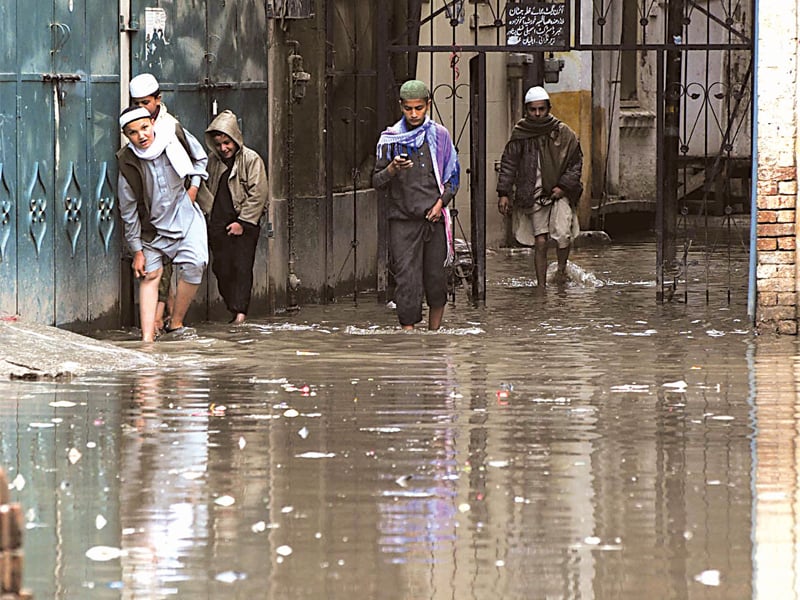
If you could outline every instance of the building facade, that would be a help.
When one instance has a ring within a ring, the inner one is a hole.
[[[113,155],[120,142],[115,117],[127,101],[127,81],[137,73],[151,71],[161,80],[165,103],[197,135],[221,109],[230,108],[241,117],[246,142],[263,154],[269,170],[272,203],[259,245],[254,290],[254,314],[270,314],[307,302],[322,302],[380,287],[385,273],[379,199],[371,188],[372,159],[378,131],[397,116],[394,94],[398,82],[413,75],[432,82],[436,118],[451,128],[464,165],[471,165],[477,146],[470,138],[470,60],[485,53],[485,154],[479,162],[488,174],[480,184],[487,246],[507,243],[507,226],[495,210],[494,173],[512,124],[521,114],[529,53],[507,50],[502,26],[507,2],[494,0],[438,3],[416,0],[407,3],[282,0],[250,0],[234,3],[128,0],[110,4],[94,0],[59,2],[3,0],[0,11],[8,32],[0,44],[0,313],[72,328],[117,326],[134,320],[133,286],[122,246],[115,201],[116,171]],[[557,82],[547,83],[557,115],[579,133],[585,156],[585,194],[579,209],[583,228],[604,226],[601,217],[615,204],[638,210],[657,212],[658,203],[678,220],[684,213],[755,216],[751,233],[751,314],[759,329],[797,334],[796,213],[797,181],[797,54],[798,28],[794,2],[767,11],[761,2],[623,2],[619,0],[551,0],[569,7],[569,47],[546,52],[548,65],[560,65]],[[222,309],[211,273],[193,319],[215,318]],[[467,176],[456,201],[462,231],[471,231],[474,194]],[[670,105],[670,53],[682,45],[678,100]],[[676,174],[671,206],[664,203],[661,164]],[[664,142],[671,126],[667,116],[675,105],[680,112],[676,136]],[[669,30],[670,10],[681,9],[680,31]],[[688,242],[673,230],[675,255]],[[403,52],[385,52],[388,43],[406,45]],[[670,267],[664,262],[662,278],[668,284]],[[658,153],[677,147],[673,159]],[[495,44],[499,52],[478,49]]]

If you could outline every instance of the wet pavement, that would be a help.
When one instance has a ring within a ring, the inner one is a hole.
[[[695,248],[682,302],[656,304],[653,242],[641,240],[573,251],[575,283],[540,295],[532,289],[533,255],[526,251],[500,251],[489,256],[488,307],[472,308],[460,291],[441,332],[400,332],[392,311],[362,295],[357,307],[350,301],[241,325],[197,324],[197,337],[145,346],[118,332],[103,336],[125,349],[149,351],[159,366],[132,368],[124,374],[91,374],[66,382],[0,382],[0,459],[12,482],[12,499],[22,502],[27,520],[25,585],[40,599],[172,598],[325,599],[792,598],[797,596],[798,471],[797,346],[795,339],[752,335],[746,317],[747,254],[739,246],[705,269],[701,247]]]

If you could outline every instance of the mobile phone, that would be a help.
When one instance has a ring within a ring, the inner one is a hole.
[[[406,153],[400,153],[399,156],[402,160],[409,160],[409,155]]]

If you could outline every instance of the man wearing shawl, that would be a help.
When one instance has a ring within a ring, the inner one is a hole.
[[[504,215],[512,214],[512,227],[517,241],[524,245],[535,245],[535,267],[538,286],[543,290],[546,284],[548,239],[552,238],[557,243],[558,281],[566,281],[566,267],[572,241],[580,232],[575,209],[583,191],[581,180],[583,157],[577,136],[568,126],[550,114],[551,105],[549,96],[543,88],[537,86],[528,90],[525,99],[525,117],[517,122],[503,152],[497,186],[499,212]],[[512,208],[510,198],[513,188],[515,192]]]
[[[458,189],[460,170],[456,151],[447,129],[431,120],[428,114],[431,104],[429,88],[421,81],[409,80],[400,87],[400,103],[404,117],[381,134],[378,144],[373,183],[376,188],[388,190],[389,247],[396,288],[394,299],[400,324],[403,329],[409,330],[422,320],[423,293],[429,307],[428,328],[435,331],[440,327],[447,299],[447,278],[446,267],[453,258],[452,230],[448,206]]]
[[[169,332],[185,330],[183,320],[201,282],[208,258],[205,218],[195,201],[201,181],[207,178],[206,166],[207,156],[199,142],[188,132],[178,126],[156,128],[147,109],[142,107],[130,107],[121,113],[119,122],[123,132],[130,142],[117,153],[119,170],[118,183],[119,205],[127,244],[133,256],[133,272],[140,280],[139,292],[140,318],[143,342],[152,342],[155,338],[155,322],[159,283],[163,261],[169,258],[178,270],[179,279]]]

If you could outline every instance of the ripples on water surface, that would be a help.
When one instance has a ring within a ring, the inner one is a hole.
[[[717,265],[708,306],[703,291],[692,292],[687,303],[655,304],[653,244],[635,243],[572,252],[583,284],[534,294],[531,253],[505,250],[489,257],[488,307],[471,309],[462,297],[447,309],[444,331],[400,333],[392,312],[368,298],[326,307],[304,307],[300,313],[238,327],[199,324],[197,339],[157,344],[162,369],[53,384],[2,383],[2,459],[27,518],[25,583],[40,598],[256,598],[293,599],[768,598],[791,597],[794,584],[793,508],[795,417],[794,341],[752,337],[746,323],[746,255],[734,255],[732,303],[727,305],[727,270]],[[696,266],[689,286],[701,290],[705,271]]]

